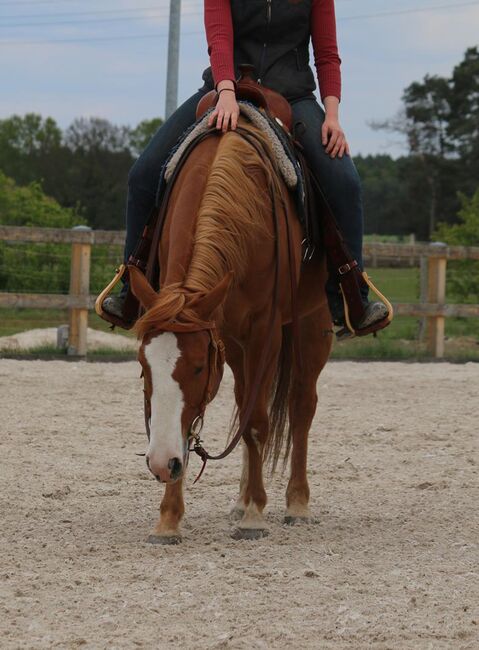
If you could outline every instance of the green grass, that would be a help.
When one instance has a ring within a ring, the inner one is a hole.
[[[425,343],[419,340],[421,319],[404,316],[396,316],[390,326],[377,334],[376,338],[370,336],[343,342],[334,346],[332,357],[338,359],[395,359],[399,360],[416,359],[430,359]],[[419,268],[378,268],[367,271],[373,281],[384,294],[393,302],[413,303],[419,301]],[[479,325],[476,318],[465,319],[452,318],[446,320],[446,358],[459,361],[472,360],[479,361]],[[450,294],[446,299],[453,304],[456,298]]]
[[[379,333],[376,338],[370,336],[334,345],[333,358],[340,359],[429,359],[425,343],[419,340],[420,326],[420,319],[401,316],[395,318],[390,326]],[[376,286],[393,302],[413,303],[419,301],[419,270],[415,268],[377,268],[368,271]],[[68,323],[68,310],[0,309],[0,337],[35,328],[55,327],[63,323]],[[453,360],[479,360],[479,324],[476,318],[460,319],[446,319],[446,358]],[[109,326],[92,312],[89,316],[89,326],[98,330],[109,331]],[[89,355],[91,357],[121,357],[118,352],[106,350]],[[53,355],[52,350],[38,350],[39,355]],[[127,336],[133,335],[118,328],[116,331]],[[447,296],[448,302],[454,303],[454,296]]]
[[[53,327],[57,327],[62,324],[68,324],[68,310],[48,309],[50,310],[32,309],[14,309],[0,308],[0,337],[7,336],[32,329]],[[99,318],[94,312],[89,312],[89,327],[103,331],[110,331],[110,327],[108,323]],[[115,332],[128,336],[132,336],[132,333],[116,328]]]
[[[14,350],[1,351],[1,358],[12,359],[30,359],[53,360],[62,360],[75,361],[79,357],[67,355],[66,351],[59,350],[54,346],[45,345],[22,351]],[[123,361],[134,360],[137,358],[135,352],[128,352],[120,351],[109,348],[99,348],[88,353],[87,358],[88,361]]]

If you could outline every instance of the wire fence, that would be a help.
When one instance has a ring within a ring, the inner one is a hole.
[[[84,227],[68,230],[1,226],[0,231],[0,337],[24,330],[57,326],[71,321],[72,313],[82,316],[82,328],[88,324],[100,330],[109,327],[91,311],[94,298],[111,279],[114,270],[122,260],[124,232],[92,231]],[[479,306],[460,299],[454,292],[454,283],[447,281],[446,265],[464,264],[464,260],[479,260],[479,249],[421,244],[406,244],[367,242],[364,248],[366,263],[373,281],[394,305],[397,316],[395,327],[388,330],[406,338],[427,339],[430,351],[434,356],[442,356],[444,349],[444,338],[448,335],[476,336],[479,343]],[[73,263],[75,247],[88,257],[88,265],[83,268]],[[82,290],[74,289],[77,273],[83,273]]]

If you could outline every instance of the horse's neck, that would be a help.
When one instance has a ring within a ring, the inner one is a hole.
[[[176,181],[171,194],[160,246],[160,254],[161,282],[162,286],[177,284],[183,285],[190,265],[196,228],[196,224],[202,198],[208,177],[210,166],[203,162],[199,150],[194,149]],[[210,152],[210,156],[215,154]]]

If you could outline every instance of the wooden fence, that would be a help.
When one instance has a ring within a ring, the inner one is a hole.
[[[15,242],[72,244],[69,295],[0,293],[0,307],[45,309],[54,308],[69,310],[69,325],[68,354],[83,356],[87,354],[87,334],[88,312],[93,308],[95,297],[90,295],[90,263],[92,246],[101,244],[122,246],[124,242],[124,231],[94,231],[85,226],[78,226],[70,230],[48,228],[0,226],[0,241]],[[368,243],[364,245],[364,259],[396,262],[400,260],[420,260],[421,270],[421,302],[412,304],[406,303],[394,303],[395,314],[426,319],[428,348],[433,356],[440,358],[444,356],[444,341],[445,319],[449,317],[479,318],[479,305],[445,304],[447,260],[479,259],[479,247],[448,246],[440,243],[426,244],[406,244]]]

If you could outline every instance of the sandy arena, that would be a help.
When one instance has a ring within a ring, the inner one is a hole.
[[[182,545],[170,547],[148,545],[145,540],[156,519],[162,489],[148,473],[143,458],[134,455],[145,450],[139,368],[136,362],[114,364],[0,360],[1,493],[0,644],[1,649],[74,648],[287,649],[462,650],[479,648],[479,625],[477,433],[478,424],[479,366],[475,364],[330,363],[320,379],[318,412],[311,432],[309,461],[312,509],[319,524],[289,527],[282,524],[286,477],[279,475],[268,481],[270,536],[258,541],[233,541],[228,513],[238,489],[240,450],[221,463],[210,463],[200,483],[191,485],[200,461],[195,456],[190,464]],[[220,392],[207,414],[205,440],[210,451],[222,449],[232,407],[232,379],[227,373]]]

